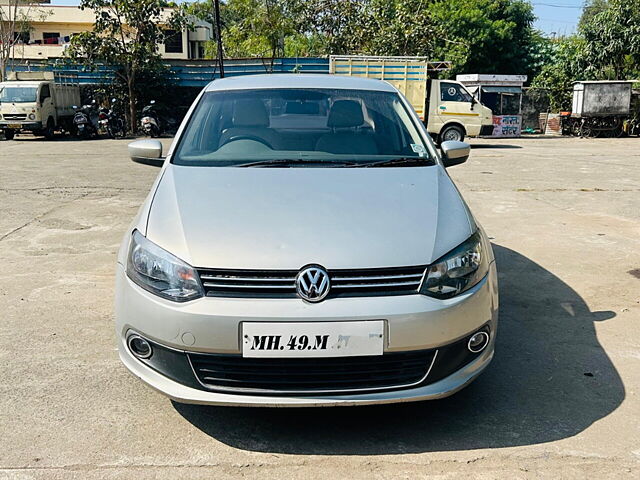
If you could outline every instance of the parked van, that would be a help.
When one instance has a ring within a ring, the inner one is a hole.
[[[56,75],[52,72],[14,72],[9,75],[8,81],[0,83],[0,128],[3,132],[6,139],[11,140],[16,133],[28,132],[51,139],[55,132],[60,130],[71,132],[73,123],[74,110],[73,105],[80,105],[80,91],[77,77],[69,75]]]
[[[447,140],[461,141],[467,136],[491,135],[493,131],[492,111],[478,102],[466,89],[464,85],[454,80],[428,79],[428,60],[424,57],[388,57],[366,56],[330,56],[330,73],[335,74],[379,79],[386,81],[395,87],[406,97],[425,124],[429,133],[440,143]]]

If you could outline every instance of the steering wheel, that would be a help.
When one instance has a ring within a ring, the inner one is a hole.
[[[257,136],[249,135],[236,135],[232,136],[221,145],[219,146],[221,147],[235,141],[244,140],[249,140],[254,141],[260,143],[264,145],[273,151],[273,146],[265,140]]]

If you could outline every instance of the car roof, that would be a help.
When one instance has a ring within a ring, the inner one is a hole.
[[[380,80],[358,77],[343,76],[328,74],[260,74],[256,75],[247,75],[218,79],[210,83],[206,88],[207,92],[231,90],[258,89],[283,89],[293,88],[316,89],[324,88],[337,89],[368,90],[390,92],[396,92],[395,88],[388,83]]]

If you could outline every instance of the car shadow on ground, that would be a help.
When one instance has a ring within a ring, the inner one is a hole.
[[[500,318],[495,359],[486,371],[470,386],[449,398],[428,402],[362,407],[286,409],[212,407],[173,403],[177,412],[201,431],[230,446],[251,451],[293,454],[351,454],[362,455],[412,453],[506,447],[544,443],[574,436],[615,410],[625,398],[625,390],[620,377],[596,337],[594,323],[616,317],[612,311],[592,312],[576,292],[556,276],[513,250],[494,245],[500,276]]]

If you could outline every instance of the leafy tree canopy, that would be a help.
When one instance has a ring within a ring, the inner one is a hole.
[[[136,99],[138,91],[138,78],[142,75],[148,75],[152,72],[162,71],[164,67],[157,49],[158,44],[163,44],[167,30],[181,30],[188,25],[185,11],[181,8],[175,8],[169,11],[162,9],[168,5],[165,0],[81,0],[80,9],[91,9],[95,14],[95,29],[73,36],[67,56],[94,68],[98,62],[118,67],[116,73],[119,79],[126,84],[128,93],[130,127],[133,132],[136,128]]]
[[[234,57],[286,55],[293,56],[340,54],[401,55],[415,55],[426,56],[434,60],[452,60],[457,68],[454,72],[513,73],[530,74],[543,63],[548,48],[547,41],[531,27],[534,20],[531,3],[524,0],[228,0],[222,3],[223,42],[226,56]],[[211,22],[211,2],[207,0],[191,6],[191,12]],[[214,56],[216,50],[212,47],[208,55]]]

